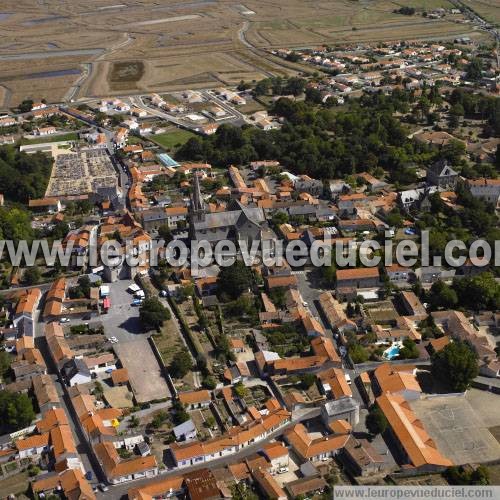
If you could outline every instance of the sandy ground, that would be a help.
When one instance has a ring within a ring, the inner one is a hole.
[[[478,391],[471,397],[439,397],[412,401],[411,406],[429,434],[435,441],[439,450],[456,464],[477,463],[500,459],[500,445],[488,429],[491,423],[500,421],[500,414],[493,409],[498,407],[498,401],[491,406],[485,404],[490,400],[489,393]]]

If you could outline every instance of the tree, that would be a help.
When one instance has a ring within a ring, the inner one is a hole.
[[[170,365],[170,371],[172,375],[176,378],[183,378],[188,373],[192,370],[193,366],[192,360],[187,349],[184,348],[175,356]]]
[[[216,380],[213,376],[209,375],[203,379],[202,384],[204,388],[211,390],[215,389],[217,385],[217,381]]]
[[[323,280],[326,285],[331,286],[335,283],[336,277],[336,272],[337,270],[334,262],[332,260],[332,263],[328,266],[324,266],[321,268],[322,276]]]
[[[239,481],[241,482],[233,483],[230,487],[231,495],[234,500],[258,500],[259,496],[254,493],[250,488],[244,481]]]
[[[354,364],[362,363],[366,362],[369,358],[369,355],[365,348],[359,344],[354,344],[350,346],[349,345],[348,352]]]
[[[417,359],[420,355],[416,344],[413,340],[409,339],[405,339],[403,342],[403,346],[399,352],[399,359]]]
[[[297,96],[303,93],[306,85],[306,80],[302,78],[296,77],[292,77],[288,79],[288,80],[284,90],[286,94],[291,94]]]
[[[453,485],[490,485],[490,480],[489,471],[484,465],[479,465],[476,469],[472,470],[469,467],[465,468],[462,466],[452,466],[447,469],[444,474],[449,483]]]
[[[294,51],[292,51],[286,56],[286,60],[293,62],[297,62],[299,61],[301,57],[300,54]]]
[[[485,272],[471,278],[454,279],[452,286],[458,297],[458,303],[463,306],[476,311],[481,310],[496,310],[500,308],[500,283],[497,282],[493,274],[489,272]]]
[[[22,203],[27,203],[29,199],[43,198],[50,176],[53,159],[43,153],[38,152],[31,155],[17,150],[12,146],[0,146],[0,183],[1,189],[6,199]]]
[[[246,397],[248,393],[248,388],[243,385],[243,383],[239,382],[238,383],[234,385],[234,389],[238,397],[242,398],[242,399]]]
[[[23,275],[23,280],[25,284],[29,286],[37,284],[40,281],[41,277],[41,272],[38,266],[31,266],[33,267],[28,267],[25,271]]]
[[[474,81],[480,80],[482,76],[482,72],[483,66],[482,60],[479,58],[473,58],[469,63],[466,68],[466,79]]]
[[[159,226],[158,231],[158,236],[165,241],[165,244],[168,244],[173,238],[172,233],[170,228],[167,224],[163,224]]]
[[[250,268],[246,266],[244,262],[237,260],[231,266],[223,267],[219,273],[217,282],[218,286],[218,291],[220,295],[227,294],[231,299],[236,299],[243,293],[249,289],[252,283],[252,274]]]
[[[432,309],[444,308],[446,309],[454,307],[457,304],[458,300],[457,294],[454,289],[453,289],[442,280],[437,280],[431,287],[429,297],[429,303]]]
[[[185,422],[190,419],[190,417],[185,408],[183,404],[178,400],[177,400],[173,403],[173,407],[174,422],[177,426]]]
[[[365,423],[366,427],[371,434],[375,435],[384,433],[388,425],[388,421],[384,414],[381,410],[377,405],[372,405],[366,417]]]
[[[34,103],[32,99],[26,99],[22,101],[18,107],[19,112],[22,113],[26,113],[30,111],[31,111],[32,108]]]
[[[135,415],[132,415],[129,420],[128,426],[131,428],[135,428],[139,426],[140,422],[139,418]]]
[[[140,312],[139,314],[140,320],[146,330],[152,330],[154,329],[159,330],[165,321],[169,320],[171,316],[169,310],[162,305],[158,298],[154,297],[145,299],[140,308]]]
[[[13,361],[13,357],[6,352],[7,351],[2,350],[1,352],[0,350],[0,379],[4,379],[7,375],[10,370],[10,366],[12,361]]]
[[[29,213],[19,208],[11,208],[9,209],[0,207],[0,236],[7,240],[13,240],[16,244],[19,242],[24,240],[30,243],[33,238],[33,231],[31,227],[31,219]],[[2,185],[1,178],[0,180],[0,186]]]
[[[463,392],[470,386],[471,382],[479,373],[477,355],[468,344],[458,340],[455,340],[440,351],[434,354],[431,359],[432,367],[431,367],[433,376],[442,381],[447,381],[451,388],[457,392]]]
[[[0,391],[0,428],[2,432],[13,432],[28,426],[36,416],[30,399],[27,394],[21,393],[11,393],[7,391]]]
[[[316,379],[315,375],[311,373],[304,373],[306,374],[301,374],[300,377],[301,385],[304,390],[306,390],[313,386],[314,382],[315,383]]]
[[[151,422],[151,426],[156,429],[160,428],[167,420],[168,419],[168,415],[167,413],[163,411],[159,411],[153,418]]]
[[[265,79],[260,81],[255,85],[254,92],[255,96],[260,96],[268,94],[271,87],[269,79]]]

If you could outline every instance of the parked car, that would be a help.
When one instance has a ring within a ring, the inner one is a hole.
[[[282,467],[278,469],[278,473],[280,474],[288,472],[289,468],[288,470],[288,467]]]
[[[118,341],[118,339],[114,336],[113,336],[109,338],[109,341],[112,343],[117,343]]]
[[[134,299],[131,304],[133,306],[140,306],[143,302],[143,300],[141,299]]]
[[[60,323],[66,323],[70,322],[70,319],[66,317],[64,317],[60,319]]]
[[[99,488],[102,492],[106,492],[109,491],[109,487],[103,483],[99,483],[98,488],[99,486]]]

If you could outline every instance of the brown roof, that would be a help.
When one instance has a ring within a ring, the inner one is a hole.
[[[321,366],[327,361],[327,357],[317,356],[307,356],[303,357],[295,358],[279,359],[272,362],[274,369],[277,371],[285,370],[290,372],[303,370]]]
[[[60,402],[57,390],[55,385],[50,375],[46,374],[39,374],[32,378],[33,388],[38,405],[40,407],[48,403],[54,404],[58,404]]]
[[[345,420],[341,419],[339,420],[334,420],[330,422],[329,427],[335,435],[336,434],[348,434],[352,431],[352,427],[350,423]]]
[[[422,390],[414,374],[415,366],[396,365],[392,365],[388,363],[384,363],[374,370],[374,377],[378,383],[382,393],[388,392],[392,393],[396,393],[407,390],[422,392]]]
[[[451,339],[449,336],[443,336],[443,337],[431,339],[429,343],[432,347],[434,351],[434,352],[438,352],[443,349],[450,343]]]
[[[169,494],[171,490],[173,492],[181,490],[184,482],[184,478],[181,474],[177,476],[171,477],[152,482],[140,487],[136,487],[128,490],[128,496],[129,500],[147,500]]]
[[[246,463],[244,462],[234,464],[230,464],[228,467],[230,471],[236,480],[238,481],[246,479],[250,476],[250,472]]]
[[[289,453],[287,448],[280,442],[271,442],[265,444],[262,448],[262,450],[267,457],[271,460],[284,456],[288,456]]]
[[[350,387],[346,380],[345,373],[342,369],[336,368],[332,368],[318,373],[318,376],[323,383],[324,384],[328,384],[333,395],[335,399],[339,399],[343,397],[352,397],[352,392]]]
[[[105,353],[98,356],[90,357],[84,357],[84,361],[86,365],[88,368],[92,368],[102,364],[115,362],[115,357],[113,353]]]
[[[125,368],[118,368],[120,369],[113,370],[111,374],[111,378],[114,385],[116,385],[122,383],[127,383],[129,380],[128,370]]]
[[[274,275],[267,277],[267,285],[269,289],[292,286],[293,287],[298,285],[298,278],[294,275],[286,276]]]
[[[318,337],[311,340],[311,346],[313,351],[315,355],[329,358],[330,361],[340,363],[341,360],[335,349],[333,342],[330,338],[324,337]]]
[[[285,433],[285,438],[299,455],[304,459],[309,459],[319,455],[337,450],[343,448],[348,439],[348,435],[330,436],[322,437],[314,440],[310,437],[304,425],[299,423]]]
[[[59,486],[61,487],[65,497],[69,500],[94,500],[96,499],[91,486],[88,481],[84,478],[82,471],[79,469],[68,469],[57,475],[48,476],[43,476],[41,480],[35,481],[32,485],[32,490],[36,493],[54,490]]]
[[[55,198],[44,198],[42,199],[33,199],[29,200],[29,207],[40,207],[56,205],[58,203],[59,199]]]
[[[289,492],[293,498],[302,497],[307,496],[307,493],[311,493],[317,491],[325,489],[328,485],[324,478],[317,476],[312,477],[306,477],[290,482],[286,484],[286,488]]]
[[[372,278],[379,278],[379,271],[377,267],[368,267],[366,268],[361,268],[341,269],[336,272],[337,280],[338,281],[357,279]]]
[[[302,320],[303,326],[307,333],[313,332],[317,332],[320,335],[325,335],[325,331],[323,327],[319,321],[311,315],[307,314]]]
[[[19,439],[15,441],[15,445],[18,451],[28,450],[28,449],[45,447],[48,446],[49,440],[49,436],[48,432],[43,434],[39,434]]]
[[[53,428],[50,432],[50,437],[54,455],[56,459],[60,456],[66,453],[77,453],[76,447],[73,438],[71,430],[69,425],[63,425]]]
[[[46,412],[42,419],[37,421],[36,425],[38,432],[42,433],[50,431],[53,428],[60,425],[68,425],[68,420],[67,416],[65,412],[62,408],[53,408]]]
[[[260,469],[252,471],[252,475],[259,486],[269,499],[285,499],[287,498],[286,494],[273,477],[268,471]]]
[[[33,313],[37,303],[41,296],[41,290],[38,288],[34,288],[27,291],[21,297],[17,305],[16,310],[16,315],[23,314],[31,314]]]
[[[393,432],[404,449],[412,465],[416,467],[428,465],[449,466],[454,464],[440,453],[435,443],[425,430],[422,423],[412,411],[407,401],[402,396],[386,393],[376,399],[377,404],[385,415]]]
[[[178,396],[181,403],[186,405],[191,404],[201,403],[211,401],[211,395],[210,391],[206,390],[197,390],[199,391],[181,392]]]
[[[106,475],[108,479],[117,478],[135,473],[144,472],[156,468],[157,466],[156,458],[153,456],[139,457],[130,458],[132,459],[121,460],[112,442],[105,442],[99,443],[94,446],[95,453],[102,464]]]

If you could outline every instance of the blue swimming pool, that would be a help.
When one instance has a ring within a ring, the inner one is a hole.
[[[391,360],[398,356],[399,355],[400,347],[397,345],[393,344],[390,348],[385,351],[384,352],[384,357],[387,359]]]

